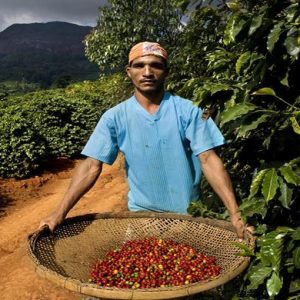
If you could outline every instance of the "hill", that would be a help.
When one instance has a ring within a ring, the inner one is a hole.
[[[7,81],[22,81],[38,83],[43,87],[47,87],[56,83],[63,83],[63,81],[93,79],[97,78],[98,74],[97,66],[89,62],[84,55],[84,46],[83,41],[85,36],[91,31],[92,27],[86,26],[81,26],[64,22],[51,22],[47,23],[15,24],[0,32],[0,82]]]

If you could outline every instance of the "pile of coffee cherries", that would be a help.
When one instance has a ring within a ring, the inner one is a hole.
[[[90,282],[105,287],[130,288],[135,289],[142,288],[174,287],[202,281],[218,276],[221,271],[221,267],[216,264],[216,258],[212,256],[207,256],[202,253],[197,252],[194,248],[186,244],[177,242],[170,240],[165,240],[151,237],[146,239],[133,240],[125,242],[122,247],[108,252],[104,259],[99,260],[92,268]]]

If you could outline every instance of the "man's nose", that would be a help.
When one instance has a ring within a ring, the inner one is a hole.
[[[143,75],[145,76],[149,76],[153,75],[152,69],[149,65],[145,65]]]

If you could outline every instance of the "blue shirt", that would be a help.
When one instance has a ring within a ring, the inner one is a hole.
[[[81,153],[111,165],[115,160],[119,150],[125,155],[126,170],[129,186],[128,203],[128,209],[134,211],[145,210],[186,213],[191,200],[199,199],[199,185],[201,177],[201,169],[198,154],[223,144],[224,138],[211,118],[207,120],[201,119],[202,111],[190,101],[166,92],[156,114],[149,114],[139,103],[134,96],[110,109],[103,114],[89,140]]]

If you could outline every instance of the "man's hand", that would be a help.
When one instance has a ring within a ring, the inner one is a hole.
[[[47,226],[52,233],[58,225],[61,224],[64,219],[64,217],[56,212],[54,212],[46,218],[40,222],[39,229],[39,231],[42,227]]]
[[[230,217],[231,222],[236,231],[237,235],[241,242],[245,237],[245,235],[247,231],[251,233],[255,232],[254,231],[254,229],[252,226],[248,226],[248,225],[244,223],[239,212],[232,214]]]

